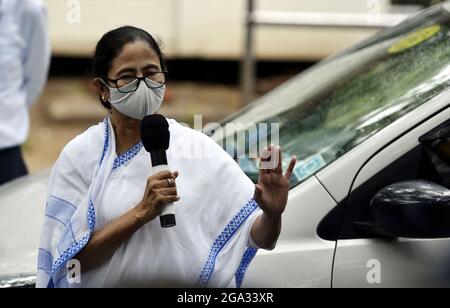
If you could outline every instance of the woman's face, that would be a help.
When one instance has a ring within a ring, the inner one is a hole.
[[[158,55],[148,43],[143,41],[135,41],[124,46],[123,50],[121,52],[113,61],[110,69],[107,74],[107,78],[111,80],[116,80],[121,79],[147,76],[156,71],[162,71],[160,61]],[[100,90],[102,97],[110,98],[109,93],[109,89],[101,85]],[[110,81],[107,82],[110,87],[115,87],[116,85]]]

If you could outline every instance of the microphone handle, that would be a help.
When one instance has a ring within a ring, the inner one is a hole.
[[[161,211],[160,216],[161,227],[164,228],[170,228],[176,226],[175,211],[175,205],[172,203],[164,206]],[[163,171],[170,171],[170,169],[168,165],[167,164],[167,159],[165,159],[165,164],[155,165],[153,167],[153,174],[156,174]],[[153,153],[151,153],[152,160],[152,164],[156,164],[157,163],[153,160],[154,156]],[[165,150],[163,156],[165,157]],[[161,162],[158,158],[159,162]],[[161,158],[161,156],[158,157]]]

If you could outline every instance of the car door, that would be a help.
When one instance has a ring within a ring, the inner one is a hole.
[[[283,216],[283,229],[276,248],[272,251],[266,251],[260,250],[248,268],[244,282],[242,286],[251,288],[258,287],[314,287],[327,288],[331,287],[333,257],[335,250],[336,242],[321,239],[316,232],[317,225],[320,221],[330,210],[336,206],[335,202],[314,175],[313,176],[291,190],[286,211]]]
[[[377,193],[390,185],[401,182],[415,180],[425,180],[448,187],[448,173],[440,166],[433,163],[433,159],[430,153],[430,145],[426,137],[450,129],[450,113],[448,108],[412,129],[396,140],[387,145],[363,165],[355,178],[351,192],[341,205],[342,211],[338,211],[343,219],[339,233],[334,263],[333,282],[333,287],[450,287],[450,234],[443,238],[404,238],[392,236],[388,237],[370,227],[374,220],[371,202]],[[449,146],[448,140],[441,136],[440,142],[447,142],[445,147]],[[401,225],[399,217],[390,217]],[[447,159],[446,166],[450,166]]]

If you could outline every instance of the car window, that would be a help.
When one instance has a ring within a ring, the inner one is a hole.
[[[392,162],[357,188],[322,220],[318,228],[318,233],[321,238],[328,240],[335,240],[340,239],[344,240],[377,237],[377,235],[367,229],[364,223],[374,221],[373,212],[370,205],[374,196],[383,189],[391,185],[409,181],[422,180],[436,184],[450,189],[450,143],[448,137],[448,133],[450,130],[450,121],[447,121],[431,131],[430,134],[420,138],[420,144],[416,146],[396,160]],[[343,224],[335,223],[343,217]],[[336,226],[340,226],[339,234],[336,233]],[[345,215],[342,214],[345,208]]]
[[[446,11],[434,11],[426,16],[422,16],[421,21],[411,22],[389,31],[383,40],[382,36],[370,41],[366,46],[361,46],[324,63],[293,79],[249,107],[233,120],[234,122],[251,123],[274,123],[278,125],[279,143],[286,153],[284,160],[285,167],[291,155],[296,155],[301,159],[294,172],[292,186],[296,185],[329,164],[395,121],[442,92],[450,86],[450,20]],[[246,139],[215,138],[236,159],[243,170],[256,182],[258,172],[258,159],[247,154],[256,143],[263,144],[274,131],[258,128],[258,134],[249,134]]]
[[[421,138],[420,141],[424,146],[424,150],[429,162],[424,171],[428,174],[434,174],[434,177],[430,179],[430,180],[447,188],[450,189],[450,121],[447,121],[446,123],[434,130],[429,134]]]

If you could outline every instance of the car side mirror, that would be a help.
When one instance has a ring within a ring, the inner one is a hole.
[[[389,237],[398,237],[424,239],[442,238],[446,238],[450,237],[450,191],[444,187],[427,181],[410,181],[398,183],[387,187],[378,192],[372,199],[370,205],[374,218],[374,229],[385,235],[392,235]]]

